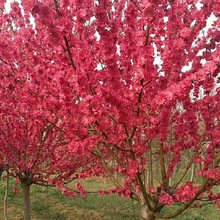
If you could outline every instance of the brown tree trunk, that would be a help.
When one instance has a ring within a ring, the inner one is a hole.
[[[7,210],[8,206],[7,208],[7,202],[9,187],[9,175],[7,170],[7,179],[5,192],[4,201],[4,219],[7,220],[8,220]]]
[[[149,212],[149,210],[148,210],[146,205],[142,205],[140,210],[140,214],[141,220],[156,220],[156,217],[152,214],[154,213]]]
[[[4,171],[4,170],[1,166],[0,171],[0,182],[2,179],[2,175]]]
[[[23,181],[22,183],[21,181],[22,193],[23,198],[24,212],[24,220],[30,220],[31,218],[30,214],[31,210],[30,201],[30,189],[31,183],[30,185],[29,181]]]

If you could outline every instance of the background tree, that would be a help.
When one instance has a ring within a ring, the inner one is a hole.
[[[87,162],[89,168],[95,162],[95,166],[83,174],[86,176],[107,174],[116,185],[115,189],[103,193],[115,192],[135,199],[140,203],[142,219],[152,220],[158,217],[164,219],[175,217],[188,208],[198,200],[203,201],[207,196],[210,202],[219,205],[219,194],[214,191],[220,180],[219,165],[220,160],[219,147],[219,61],[220,57],[219,42],[219,22],[220,1],[167,1],[161,0],[135,1],[131,0],[110,1],[106,0],[94,1],[67,1],[26,1],[22,0],[23,16],[17,3],[10,13],[11,28],[5,28],[5,35],[10,44],[2,40],[1,45],[7,44],[1,56],[3,65],[12,71],[12,67],[24,77],[25,69],[32,67],[25,73],[30,73],[32,82],[24,84],[39,98],[38,103],[42,103],[41,111],[49,111],[61,119],[64,129],[71,136],[71,143],[68,148],[68,152],[77,152],[79,157],[83,158],[84,147],[94,155]],[[174,206],[170,213],[162,213],[163,207],[175,205],[177,202],[181,206]],[[34,28],[25,28],[30,19],[30,13],[34,18]],[[1,21],[6,27],[9,23],[6,15],[2,14]],[[209,17],[214,17],[212,26],[205,31]],[[123,178],[123,183],[114,177],[114,173],[119,173]],[[13,51],[26,51],[21,53],[16,58]],[[187,174],[191,169],[192,177],[186,180]],[[16,39],[15,49],[9,49]],[[113,162],[117,165],[113,168],[108,166]],[[19,65],[15,61],[20,60]],[[17,27],[15,32],[13,26]]]

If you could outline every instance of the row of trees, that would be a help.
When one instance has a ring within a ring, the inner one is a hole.
[[[47,0],[41,1],[23,0],[19,3],[13,2],[9,13],[5,12],[3,0],[0,6],[0,63],[1,67],[0,82],[0,150],[1,167],[7,174],[19,180],[22,187],[25,207],[24,215],[26,220],[30,220],[30,203],[29,192],[31,184],[46,185],[53,185],[61,189],[66,196],[85,195],[87,191],[78,183],[76,189],[68,189],[64,184],[73,180],[95,176],[108,176],[117,187],[108,191],[99,190],[101,194],[118,193],[139,201],[142,219],[151,220],[158,218],[167,219],[177,216],[198,201],[208,200],[215,205],[220,206],[220,195],[214,188],[220,184],[219,164],[220,160],[220,114],[220,98],[218,85],[220,65],[220,37],[219,33],[220,23],[219,17],[220,1],[198,1],[132,0],[73,0]],[[170,213],[161,213],[164,207],[177,204],[181,205],[172,209]],[[206,32],[207,20],[213,15],[213,25]],[[123,182],[116,179],[115,172],[122,176]],[[191,173],[190,179],[185,181],[187,174]]]

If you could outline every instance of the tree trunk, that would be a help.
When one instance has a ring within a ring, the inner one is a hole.
[[[154,213],[150,213],[149,210],[148,210],[146,205],[142,205],[140,210],[140,214],[141,220],[156,220],[156,217],[152,214]]]
[[[149,211],[147,205],[145,203],[143,196],[140,195],[139,199],[138,200],[138,201],[140,205],[140,214],[141,220],[156,220],[156,218],[153,214],[153,213]]]
[[[29,181],[23,181],[22,183],[21,181],[22,193],[23,198],[24,212],[24,220],[30,220],[31,218],[30,214],[31,210],[30,201],[30,189],[31,183],[30,185]]]
[[[4,169],[2,168],[0,168],[0,182],[2,179],[2,175],[4,171]]]
[[[7,179],[5,192],[4,201],[4,219],[7,220],[8,220],[7,209],[7,202],[9,187],[9,175],[7,170]]]

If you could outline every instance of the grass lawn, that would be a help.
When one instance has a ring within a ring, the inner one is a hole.
[[[59,190],[52,188],[48,188],[36,186],[33,185],[31,189],[31,207],[32,211],[31,215],[33,220],[134,220],[138,220],[138,204],[130,200],[116,195],[100,196],[97,194],[89,194],[87,198],[73,197],[64,197]],[[189,209],[181,215],[173,219],[176,220],[220,220],[220,213],[214,206],[207,205],[200,209]],[[12,193],[14,184],[10,184],[10,191],[8,197],[8,214],[9,220],[22,220],[23,216],[22,211],[23,211],[21,194],[16,196]],[[101,186],[104,188],[109,186],[109,182],[102,179],[91,179],[85,184],[92,190]],[[5,180],[0,183],[0,207],[0,216],[4,217],[3,208],[3,201],[5,189]]]

